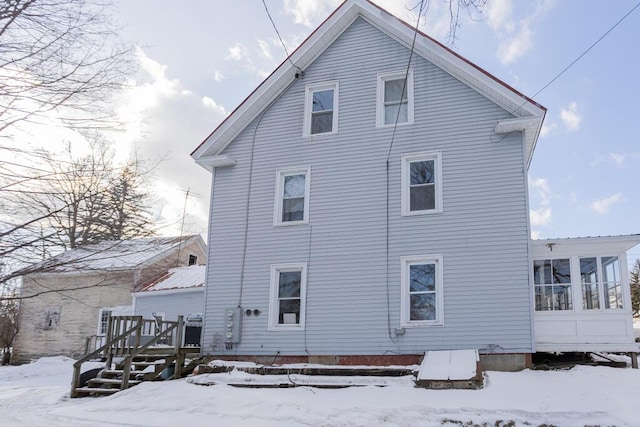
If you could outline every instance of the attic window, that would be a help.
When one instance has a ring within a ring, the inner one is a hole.
[[[327,83],[315,84],[306,87],[305,104],[304,130],[303,132],[304,136],[308,136],[320,134],[328,134],[337,132],[338,95],[338,82],[329,82]]]
[[[192,266],[197,264],[197,256],[192,254],[190,254],[188,260],[188,266]]]
[[[414,122],[413,81],[413,73],[411,69],[408,74],[404,71],[391,73],[378,74],[377,97],[377,119],[376,123],[378,127],[395,125],[397,119],[397,124],[410,124]]]

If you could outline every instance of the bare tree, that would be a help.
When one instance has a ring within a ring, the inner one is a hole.
[[[106,126],[112,117],[109,113],[108,102],[113,91],[121,86],[130,67],[130,48],[119,43],[116,29],[109,19],[109,2],[105,0],[4,0],[0,5],[0,136],[7,137],[7,131],[15,125],[22,123],[46,123],[53,116],[67,127],[80,129]],[[0,148],[11,149],[9,144]]]
[[[640,315],[640,259],[637,259],[630,274],[630,282],[632,305],[632,312],[634,317]]]
[[[471,20],[478,21],[482,19],[482,10],[484,6],[486,6],[489,0],[441,0],[445,5],[449,13],[449,30],[447,36],[447,46],[451,48],[455,47],[455,43],[458,38],[457,33],[458,30],[461,26],[460,21],[462,13],[466,13]],[[421,0],[410,10],[418,11],[421,15],[425,15],[428,11],[430,4],[432,0]]]

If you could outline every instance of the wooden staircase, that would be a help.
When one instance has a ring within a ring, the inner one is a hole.
[[[186,355],[200,352],[200,347],[182,347],[184,325],[182,316],[175,322],[144,319],[140,316],[114,316],[109,318],[106,336],[101,341],[91,337],[87,340],[86,354],[74,364],[73,376],[70,397],[109,395],[138,384],[143,381],[171,379],[182,377]],[[104,363],[104,368],[94,377],[81,373],[83,363],[97,361]],[[98,348],[89,352],[92,342]]]

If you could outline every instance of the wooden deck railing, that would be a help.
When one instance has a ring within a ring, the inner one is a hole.
[[[85,346],[86,354],[73,364],[72,390],[71,394],[73,398],[75,388],[79,387],[81,368],[83,363],[98,358],[105,357],[105,367],[111,368],[114,358],[125,358],[120,364],[123,370],[123,377],[122,388],[128,388],[128,382],[133,358],[152,346],[166,348],[167,352],[176,363],[174,378],[178,378],[181,374],[181,364],[185,360],[178,360],[185,355],[180,356],[180,350],[184,326],[183,317],[179,316],[177,322],[171,321],[163,321],[144,319],[140,316],[112,316],[108,320],[106,336],[102,337],[88,337]]]

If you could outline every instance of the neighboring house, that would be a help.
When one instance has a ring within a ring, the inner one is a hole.
[[[173,268],[163,274],[140,287],[133,295],[134,314],[142,316],[149,319],[154,317],[175,322],[180,314],[186,320],[189,315],[195,313],[202,313],[204,301],[204,283],[206,266],[202,265]]]
[[[557,259],[539,251],[539,244],[530,240],[527,173],[546,109],[424,34],[418,32],[413,51],[414,29],[366,0],[347,0],[324,22],[191,154],[195,161],[213,174],[202,351],[222,357],[333,363],[415,363],[426,350],[480,349],[485,363],[495,369],[518,369],[528,364],[538,345],[534,326],[550,332],[544,343],[554,343],[553,326],[544,321],[569,320],[574,313],[599,321],[601,315],[617,313],[631,324],[628,290],[622,292],[622,305],[606,306],[614,285],[626,290],[624,252],[640,236],[623,237],[602,253],[597,239],[572,247],[571,265],[576,268],[583,256],[606,270],[611,256],[617,256],[615,282],[593,282],[600,298],[597,309],[579,312],[582,301],[578,269],[571,278],[573,305],[553,306],[566,289],[534,280],[533,264]],[[537,303],[553,313],[534,312]],[[576,341],[595,332],[571,336]]]
[[[181,237],[157,238],[104,242],[71,250],[25,269],[23,278],[19,319],[19,332],[15,339],[13,361],[20,362],[39,357],[57,355],[73,355],[84,350],[85,341],[88,336],[105,334],[109,315],[132,314],[132,292],[139,286],[173,267],[205,263],[206,245],[199,235]]]

